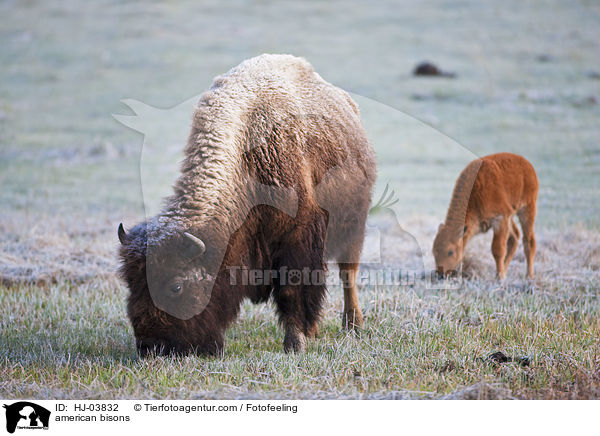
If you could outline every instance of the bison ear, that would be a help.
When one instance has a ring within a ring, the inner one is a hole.
[[[206,247],[203,241],[195,236],[187,232],[184,232],[184,236],[191,242],[189,248],[186,252],[186,257],[196,257],[202,255],[206,251]]]
[[[441,222],[438,227],[438,232],[442,230],[444,226],[443,222],[442,224]]]
[[[125,231],[122,223],[121,222],[118,228],[118,237],[121,244],[125,244],[127,241],[127,235]]]

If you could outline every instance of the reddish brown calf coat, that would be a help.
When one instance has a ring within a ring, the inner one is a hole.
[[[527,277],[533,277],[533,265],[536,248],[534,226],[538,188],[538,179],[532,164],[522,157],[511,153],[498,153],[474,160],[462,171],[456,183],[445,222],[440,225],[433,246],[433,252],[438,272],[447,273],[455,270],[462,261],[467,243],[475,234],[487,232],[491,227],[494,232],[492,251],[496,264],[498,278],[504,278],[508,266],[516,251],[520,234],[513,217],[518,216],[523,232],[523,241],[527,264]]]

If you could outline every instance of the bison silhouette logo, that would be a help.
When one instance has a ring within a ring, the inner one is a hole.
[[[51,412],[48,410],[34,403],[22,401],[7,405],[2,405],[6,410],[6,428],[9,433],[14,433],[16,428],[23,429],[48,429],[50,416]]]

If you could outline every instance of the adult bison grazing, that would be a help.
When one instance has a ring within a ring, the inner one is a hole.
[[[438,272],[447,274],[454,271],[462,261],[467,243],[475,234],[487,232],[491,227],[494,232],[492,251],[496,264],[498,278],[504,278],[509,264],[517,248],[520,232],[512,217],[518,216],[523,232],[523,243],[527,261],[527,277],[533,277],[533,264],[536,247],[534,227],[538,189],[538,180],[533,166],[523,157],[509,153],[498,153],[474,160],[462,171],[456,183],[445,222],[440,225],[433,246],[433,252]]]
[[[162,354],[193,352],[215,354],[223,348],[223,331],[235,318],[244,297],[256,302],[267,301],[272,295],[285,331],[284,347],[286,351],[303,350],[306,338],[315,335],[326,288],[322,275],[329,257],[338,262],[344,289],[344,326],[351,328],[361,326],[363,319],[358,303],[355,281],[375,172],[374,154],[361,125],[358,109],[347,93],[324,81],[305,60],[287,55],[263,55],[243,62],[217,79],[198,102],[179,177],[161,213],[127,232],[119,225],[121,273],[129,288],[128,313],[134,329],[138,349],[143,356],[152,351]]]

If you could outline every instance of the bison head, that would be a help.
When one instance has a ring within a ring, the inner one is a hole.
[[[214,275],[207,272],[207,249],[205,243],[191,232],[162,230],[151,222],[143,222],[126,233],[121,223],[118,230],[118,236],[121,243],[120,251],[121,261],[120,274],[129,287],[128,314],[133,326],[138,350],[143,357],[152,352],[159,354],[185,353],[191,351],[214,353],[220,346],[219,332],[215,332],[215,323],[206,318],[211,316],[205,309],[209,303],[214,282]]]
[[[446,276],[455,274],[462,261],[464,254],[464,250],[463,237],[465,229],[461,228],[457,230],[445,224],[440,224],[433,246],[433,253],[435,260],[437,275]]]

